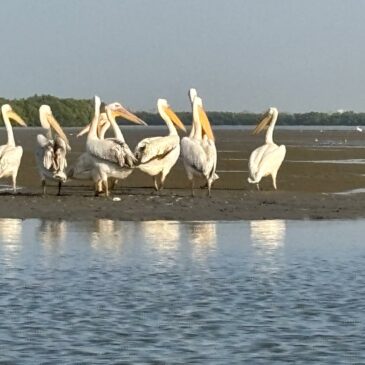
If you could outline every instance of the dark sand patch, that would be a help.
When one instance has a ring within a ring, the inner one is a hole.
[[[365,217],[365,193],[338,195],[333,193],[365,188],[365,165],[357,163],[333,163],[334,160],[361,159],[365,158],[364,135],[353,130],[345,131],[311,131],[301,130],[299,126],[296,130],[279,130],[275,132],[276,142],[287,146],[287,155],[278,177],[279,192],[272,191],[271,182],[268,178],[261,184],[264,191],[256,191],[254,186],[247,183],[247,160],[251,151],[263,143],[263,136],[252,136],[248,130],[240,129],[236,130],[220,129],[215,132],[217,141],[219,179],[214,187],[212,198],[206,198],[206,190],[197,190],[197,197],[192,198],[181,162],[176,165],[167,179],[166,189],[159,193],[154,193],[152,189],[152,179],[148,176],[136,171],[113,192],[113,197],[121,197],[120,201],[93,196],[91,183],[71,181],[64,186],[62,197],[56,197],[56,185],[49,188],[49,197],[40,197],[40,183],[34,159],[34,151],[36,144],[36,135],[40,130],[35,128],[15,129],[16,142],[24,147],[24,153],[17,184],[22,188],[15,197],[6,193],[0,194],[0,217],[15,218],[84,219],[93,218],[103,218],[129,220],[228,220],[251,219],[311,219],[356,218]],[[164,128],[123,128],[124,135],[132,149],[140,139],[150,136],[167,134]],[[71,133],[70,140],[72,151],[69,157],[70,166],[84,149],[86,139],[75,139],[75,129],[66,129],[67,133]],[[310,161],[327,160],[332,162],[326,163],[317,163]],[[3,144],[5,131],[1,130],[1,141]]]

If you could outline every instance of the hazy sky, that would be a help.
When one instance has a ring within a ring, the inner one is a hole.
[[[2,47],[0,61],[0,97],[26,97],[35,94],[50,94],[62,97],[89,98],[98,93],[105,102],[118,101],[134,110],[155,110],[157,97],[166,97],[175,110],[190,110],[187,93],[189,87],[196,86],[208,110],[241,111],[261,111],[272,105],[283,111],[333,111],[339,109],[365,111],[365,1],[358,0],[119,0],[1,0],[0,40]]]

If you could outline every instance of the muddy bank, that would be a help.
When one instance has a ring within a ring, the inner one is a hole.
[[[278,130],[275,134],[276,142],[287,146],[287,156],[278,176],[279,192],[272,191],[270,178],[262,182],[263,191],[256,191],[254,187],[247,183],[247,160],[251,151],[262,143],[264,136],[252,136],[247,129],[219,129],[215,131],[218,151],[218,173],[220,177],[214,187],[212,199],[207,198],[204,190],[198,190],[196,198],[191,198],[182,164],[178,162],[167,179],[165,190],[160,193],[154,193],[152,189],[152,178],[137,171],[114,190],[112,199],[94,198],[91,186],[88,182],[69,181],[63,188],[63,196],[57,198],[55,185],[48,188],[49,196],[40,197],[40,183],[34,159],[35,138],[40,129],[15,129],[16,142],[24,147],[24,154],[18,178],[19,193],[15,196],[9,195],[7,187],[3,185],[0,197],[0,217],[29,218],[76,219],[101,218],[139,220],[153,220],[157,219],[184,220],[284,219],[356,218],[365,216],[365,194],[336,194],[365,188],[365,152],[362,134],[354,130],[340,131],[301,130],[299,126],[296,130]],[[143,137],[166,134],[165,128],[123,128],[127,142],[133,148]],[[75,129],[67,129],[72,149],[68,164],[72,164],[84,149],[86,139],[75,139]],[[4,139],[4,133],[2,129],[0,144]],[[121,198],[121,201],[113,201],[113,197]],[[7,180],[1,180],[1,184],[6,184]]]

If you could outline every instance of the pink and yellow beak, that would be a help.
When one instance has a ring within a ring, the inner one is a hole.
[[[86,125],[76,136],[78,138],[85,134],[89,132],[90,128],[90,124]]]
[[[259,133],[266,128],[272,119],[272,114],[269,113],[269,111],[265,113],[260,121],[257,125],[255,129],[253,130],[252,134],[257,134]]]
[[[198,111],[200,122],[202,127],[203,133],[207,135],[208,139],[212,140],[213,141],[215,140],[214,135],[212,130],[211,125],[208,118],[206,113],[202,106],[198,106]]]
[[[48,122],[54,130],[59,136],[61,138],[64,140],[67,146],[67,149],[71,150],[71,148],[67,137],[63,131],[61,127],[53,115],[54,114],[48,114],[47,116],[47,120]]]
[[[100,135],[101,130],[103,126],[107,123],[109,123],[106,113],[101,113],[101,115],[100,115],[97,127],[97,134]],[[90,123],[84,127],[76,136],[78,138],[89,132],[91,125],[91,123]]]
[[[179,128],[185,132],[186,132],[186,129],[184,125],[177,115],[176,114],[172,109],[170,106],[165,106],[164,109],[165,112],[174,124]]]
[[[27,126],[23,119],[15,112],[12,110],[11,110],[7,112],[7,114],[8,118],[13,120],[19,124],[20,125],[24,127],[26,127]]]
[[[146,123],[141,119],[134,114],[130,112],[126,109],[122,107],[113,111],[112,113],[114,117],[121,117],[134,123],[147,126],[147,123]]]

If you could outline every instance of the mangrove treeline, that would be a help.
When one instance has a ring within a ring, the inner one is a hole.
[[[93,113],[93,99],[85,99],[60,98],[49,95],[36,95],[28,98],[11,100],[0,97],[0,105],[7,103],[11,104],[13,108],[26,122],[30,126],[39,126],[39,119],[38,110],[40,105],[45,104],[50,105],[55,116],[62,126],[83,126],[91,120]],[[279,116],[278,124],[283,125],[343,125],[356,126],[361,125],[365,125],[365,113],[355,113],[350,111],[341,113],[323,113],[319,112],[299,113],[280,113]],[[208,117],[213,125],[251,125],[256,124],[261,115],[256,113],[242,112],[238,113],[226,112],[208,112]],[[136,112],[136,114],[150,125],[159,125],[164,123],[157,113],[143,112]],[[181,111],[178,115],[185,124],[191,125],[191,113]]]

